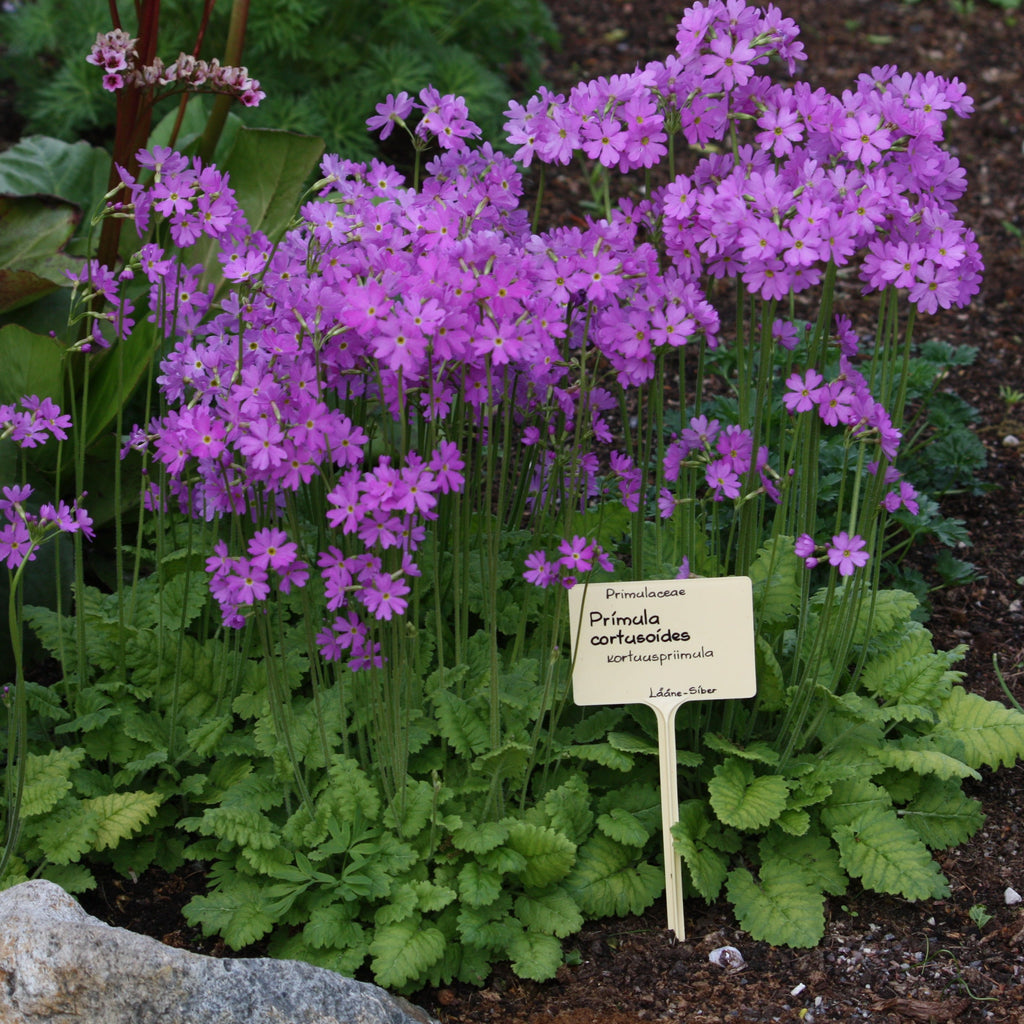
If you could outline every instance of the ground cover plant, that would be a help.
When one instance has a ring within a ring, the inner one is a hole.
[[[139,572],[113,596],[79,588],[75,619],[35,607],[24,612],[51,651],[76,648],[76,671],[56,687],[17,686],[32,754],[14,759],[25,768],[24,838],[14,871],[42,870],[67,884],[88,885],[79,861],[146,826],[148,842],[121,843],[111,856],[134,870],[189,857],[212,863],[213,890],[187,912],[237,946],[275,930],[271,948],[352,971],[367,961],[384,984],[478,979],[509,950],[522,977],[550,977],[582,918],[644,909],[659,893],[653,724],[625,708],[583,716],[568,708],[564,585],[572,580],[750,573],[758,618],[759,695],[750,705],[699,706],[683,724],[690,787],[676,836],[694,891],[708,898],[725,892],[753,936],[812,944],[824,926],[823,897],[851,879],[917,900],[945,892],[930,851],[964,840],[980,823],[979,807],[960,790],[980,766],[1012,763],[1022,748],[1021,716],[957,686],[957,652],[936,652],[908,591],[887,589],[882,567],[905,526],[889,516],[920,516],[920,498],[899,462],[915,312],[967,302],[981,271],[972,234],[955,217],[957,166],[939,146],[943,106],[969,108],[960,83],[895,72],[866,74],[847,95],[774,84],[755,72],[769,56],[800,57],[795,25],[739,4],[692,8],[679,27],[679,52],[620,78],[509,106],[510,136],[521,160],[559,163],[582,148],[596,163],[601,219],[540,233],[518,204],[519,170],[507,156],[460,141],[477,133],[455,96],[391,96],[372,125],[383,131],[416,123],[413,138],[440,144],[412,189],[384,166],[328,158],[298,221],[279,241],[250,231],[219,172],[157,148],[142,158],[153,180],[129,178],[135,221],[153,232],[131,267],[159,333],[174,344],[160,367],[165,411],[133,432],[126,447],[148,459],[152,521],[140,524]],[[866,289],[884,293],[870,347],[832,305],[840,265],[858,269]],[[668,181],[645,200],[612,204],[605,172],[650,168],[681,151]],[[186,251],[201,232],[218,243],[220,275],[206,286]],[[708,278],[735,283],[735,327],[722,327]],[[129,316],[122,280],[81,274],[82,289],[99,287]],[[676,422],[665,412],[663,380],[675,374],[689,403]],[[814,292],[819,312],[812,322],[796,318],[789,299]],[[721,153],[685,158],[671,118],[689,145],[728,142]],[[188,846],[161,827],[175,822],[198,837]],[[12,523],[25,506],[7,494]]]

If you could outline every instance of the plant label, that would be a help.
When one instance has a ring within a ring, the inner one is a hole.
[[[573,641],[573,697],[578,705],[644,703],[665,709],[690,701],[753,697],[756,693],[752,585],[747,576],[679,580],[575,585],[569,592],[570,624]]]
[[[675,719],[678,708],[689,701],[754,697],[756,690],[752,582],[747,576],[621,583],[580,584],[568,591],[573,662],[573,696],[578,705],[645,704],[653,708],[658,723],[664,858],[669,929],[681,939],[685,938],[680,856],[675,850],[671,829],[678,821],[679,811]]]

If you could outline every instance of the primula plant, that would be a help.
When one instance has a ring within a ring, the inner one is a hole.
[[[915,316],[969,303],[982,273],[975,235],[955,217],[963,170],[941,146],[945,119],[972,108],[959,81],[877,67],[839,96],[766,73],[794,74],[803,56],[796,25],[776,8],[713,0],[683,13],[674,54],[629,73],[508,104],[507,133],[515,158],[483,142],[463,100],[429,87],[383,100],[370,127],[408,132],[418,155],[411,185],[392,167],[329,156],[290,228],[278,241],[251,227],[221,171],[164,147],[140,155],[146,175],[122,174],[141,247],[116,278],[92,272],[112,306],[125,280],[145,283],[139,305],[169,344],[157,377],[165,408],[126,436],[124,457],[143,460],[155,547],[150,574],[116,600],[81,591],[93,683],[60,706],[36,694],[39,715],[96,757],[109,742],[108,771],[162,800],[157,816],[195,838],[157,840],[145,854],[170,868],[186,857],[210,864],[211,892],[192,901],[186,914],[236,947],[270,934],[273,951],[353,972],[365,964],[389,987],[483,979],[494,959],[509,956],[521,977],[550,978],[561,962],[560,941],[589,917],[643,911],[661,892],[655,727],[643,709],[572,709],[566,589],[576,582],[744,574],[753,578],[758,684],[756,699],[688,705],[680,716],[680,759],[688,768],[676,838],[690,894],[729,899],[748,932],[775,943],[814,944],[824,929],[824,898],[856,883],[912,899],[940,897],[948,887],[930,851],[963,842],[983,820],[960,781],[1024,755],[1024,715],[965,692],[953,667],[962,651],[936,652],[910,592],[887,588],[882,568],[925,501],[901,461]],[[541,227],[523,204],[523,168],[563,164],[589,160],[599,212],[570,225]],[[878,322],[868,341],[834,302],[838,275],[858,278]],[[63,617],[35,608],[26,613],[52,651],[73,633]],[[76,767],[57,768],[68,822],[85,812]],[[46,856],[41,823],[23,865]]]

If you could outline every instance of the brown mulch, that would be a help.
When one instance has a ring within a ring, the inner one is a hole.
[[[1003,903],[1007,886],[1024,893],[1024,764],[971,785],[990,817],[972,842],[945,855],[943,866],[953,890],[946,900],[918,904],[856,891],[832,903],[825,938],[812,950],[786,950],[753,941],[737,928],[726,906],[690,902],[685,942],[670,936],[661,907],[642,917],[590,924],[568,945],[573,953],[555,981],[540,985],[522,981],[500,968],[482,991],[459,986],[419,993],[416,1000],[446,1024],[629,1024],[640,1021],[763,1022],[773,1021],[980,1022],[1024,1022],[1024,910]],[[960,214],[979,236],[987,267],[983,291],[969,310],[921,319],[918,335],[979,348],[975,364],[954,371],[945,385],[979,410],[977,433],[989,454],[985,479],[995,486],[982,498],[953,494],[943,500],[944,513],[965,520],[974,544],[960,555],[978,567],[977,581],[934,593],[931,627],[940,647],[971,646],[962,667],[968,687],[992,699],[1004,699],[993,660],[1018,701],[1024,701],[1024,447],[1024,403],[1013,405],[1000,396],[1000,384],[1024,391],[1024,350],[1021,289],[1024,243],[1012,229],[1024,229],[1024,23],[981,0],[970,14],[959,16],[942,0],[912,4],[886,0],[779,0],[780,8],[799,23],[808,53],[807,78],[837,93],[876,63],[955,76],[966,82],[977,107],[973,119],[950,123],[949,144],[967,170],[970,186]],[[683,4],[654,0],[549,0],[563,34],[563,48],[548,61],[547,76],[562,89],[583,77],[617,72],[670,52]],[[150,871],[137,882],[110,878],[84,902],[92,914],[181,946],[222,955],[226,951],[184,924],[179,908],[203,886],[201,872],[166,877]],[[739,948],[746,965],[737,972],[710,963],[708,952],[725,944]],[[553,205],[580,192],[569,172],[551,193]],[[979,905],[993,917],[980,928],[969,913]]]

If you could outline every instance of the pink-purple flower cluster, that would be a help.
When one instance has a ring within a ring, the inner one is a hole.
[[[74,533],[80,531],[87,537],[93,537],[91,518],[78,499],[70,505],[63,501],[41,503],[36,509],[29,502],[34,490],[29,484],[0,487],[0,561],[13,571],[26,560],[34,561],[38,547],[56,532]],[[64,441],[72,424],[70,416],[62,413],[57,405],[48,398],[27,395],[17,403],[0,405],[0,440],[11,440],[20,447],[33,448],[43,444],[50,436]]]
[[[61,412],[60,408],[50,399],[33,395],[24,397],[14,404],[0,404],[0,441],[9,439],[20,447],[33,448],[43,444],[51,436],[59,440],[66,440],[72,424],[71,416]]]
[[[86,61],[103,70],[103,88],[114,93],[129,84],[138,88],[183,85],[190,91],[204,91],[233,95],[246,106],[255,107],[266,97],[258,81],[250,77],[247,68],[221,65],[217,57],[208,62],[183,52],[168,66],[158,57],[149,65],[142,64],[136,46],[138,41],[122,30],[115,29],[105,33],[98,33]]]
[[[838,97],[800,82],[787,87],[758,72],[776,55],[792,66],[804,56],[795,24],[771,5],[763,9],[746,5],[745,0],[714,1],[689,8],[679,26],[677,53],[628,74],[581,84],[566,97],[543,90],[524,104],[509,104],[507,130],[521,160],[566,163],[577,153],[623,171],[648,166],[664,157],[668,127],[677,125],[685,141],[696,147],[727,141],[736,154],[716,153],[699,161],[690,174],[679,174],[642,209],[650,224],[660,224],[676,270],[688,281],[702,276],[741,277],[748,290],[771,300],[817,285],[828,262],[843,266],[865,251],[861,272],[867,290],[896,285],[924,313],[966,304],[979,288],[981,261],[975,235],[954,217],[954,204],[966,185],[962,166],[941,147],[943,124],[950,113],[965,117],[973,107],[962,83],[930,74],[901,74],[892,66],[877,67]]]

